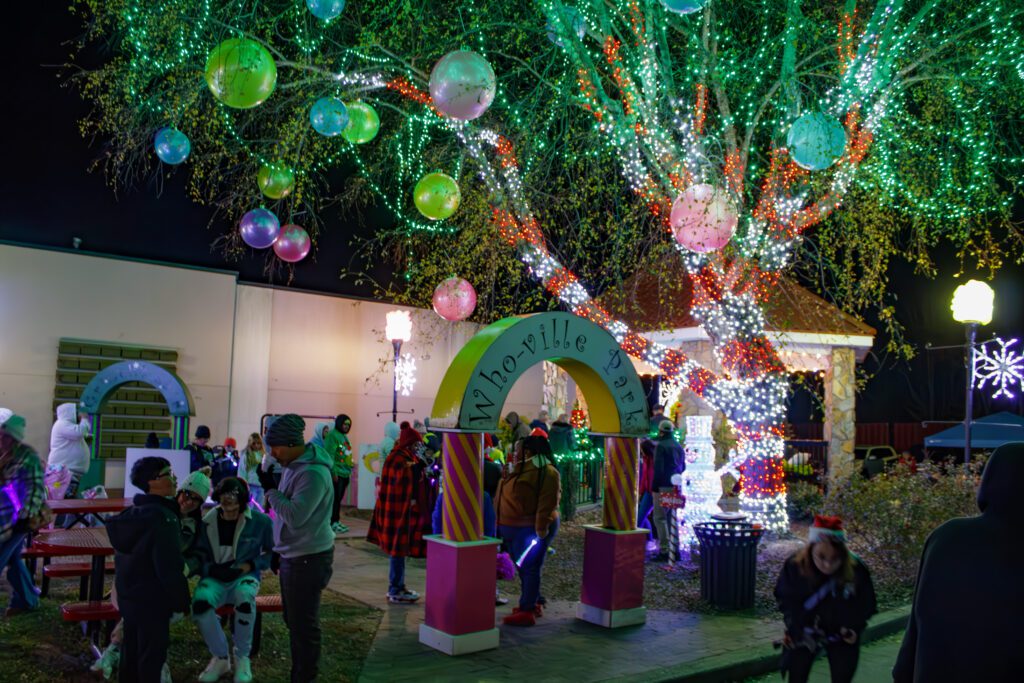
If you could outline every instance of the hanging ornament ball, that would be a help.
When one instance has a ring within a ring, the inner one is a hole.
[[[477,296],[472,284],[463,278],[452,277],[443,281],[435,288],[432,299],[433,307],[437,314],[448,321],[461,321],[467,319],[475,309],[477,301]]]
[[[289,263],[295,263],[304,259],[310,251],[311,243],[308,233],[300,226],[293,224],[289,224],[281,227],[281,233],[273,244],[274,252],[280,259]]]
[[[379,130],[380,124],[379,116],[373,107],[360,101],[347,104],[348,123],[341,133],[343,138],[354,144],[364,144],[375,138]]]
[[[244,214],[239,225],[240,234],[244,242],[249,246],[256,249],[263,249],[271,246],[279,236],[281,227],[277,216],[267,209],[259,208],[251,210]]]
[[[244,38],[228,39],[219,44],[208,57],[205,68],[206,81],[213,95],[222,103],[233,108],[246,109],[257,106],[266,100],[273,92],[276,84],[277,72],[276,65],[269,51],[256,41]]]
[[[734,234],[738,224],[738,216],[725,193],[708,184],[697,184],[689,188],[675,200],[671,209],[670,220],[677,242],[688,249],[702,253],[710,252],[724,247]]]
[[[316,100],[310,111],[309,117],[311,125],[317,133],[329,137],[337,136],[343,132],[349,123],[349,113],[344,103],[339,99],[332,97],[327,97]]]
[[[418,181],[414,189],[414,203],[421,214],[432,220],[440,220],[450,217],[458,209],[461,199],[460,190],[455,180],[443,173],[431,173],[426,175]]]
[[[461,120],[473,120],[482,115],[493,101],[496,90],[496,76],[490,64],[478,53],[471,51],[453,51],[444,56],[433,68],[429,81],[430,94],[436,108],[449,117]]]
[[[820,112],[815,112],[802,115],[793,123],[787,135],[787,144],[792,160],[802,168],[814,171],[827,169],[844,153],[847,141],[846,131],[840,121],[834,117]]]
[[[345,4],[345,0],[306,0],[307,7],[312,14],[323,21],[329,21],[340,15],[344,8]]]
[[[295,178],[292,169],[282,166],[264,165],[258,170],[257,179],[260,190],[266,196],[273,199],[281,199],[290,194],[294,187]]]
[[[690,14],[701,10],[706,4],[708,0],[661,0],[662,5],[669,11],[680,14]]]
[[[582,39],[586,33],[586,25],[584,17],[576,8],[568,6],[560,6],[555,10],[560,14],[561,22],[560,27],[553,17],[548,19],[546,26],[546,34],[549,41],[559,47],[564,47],[568,38],[569,40],[574,33],[577,39]]]
[[[160,160],[169,165],[177,165],[186,160],[190,153],[190,140],[185,134],[173,127],[166,127],[159,130],[154,137],[154,149]]]

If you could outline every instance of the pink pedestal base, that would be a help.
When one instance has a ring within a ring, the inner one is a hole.
[[[498,647],[498,631],[495,627],[496,548],[500,542],[496,539],[486,538],[480,541],[462,542],[449,541],[440,536],[427,536],[428,547],[426,579],[425,622],[420,629],[420,642],[448,654],[454,655]]]
[[[608,627],[613,627],[644,623],[646,610],[643,606],[644,561],[647,530],[619,531],[588,525],[585,530],[583,581],[580,604],[577,610],[577,618]]]

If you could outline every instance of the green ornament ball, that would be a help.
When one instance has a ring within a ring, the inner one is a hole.
[[[461,193],[455,180],[442,173],[430,173],[419,180],[414,189],[414,203],[421,214],[432,220],[443,220],[453,215],[458,208],[461,200]]]
[[[373,107],[360,101],[345,104],[349,115],[349,123],[340,135],[349,142],[355,144],[364,144],[375,138],[379,130],[380,124],[379,116]]]
[[[222,42],[210,53],[205,66],[205,79],[212,93],[222,103],[233,108],[246,109],[257,106],[266,100],[273,92],[276,86],[277,72],[276,65],[269,51],[256,41],[244,38],[234,38]]]
[[[281,199],[289,195],[294,188],[295,179],[294,172],[289,168],[282,166],[262,165],[258,172],[257,181],[261,192],[266,196],[273,199]]]

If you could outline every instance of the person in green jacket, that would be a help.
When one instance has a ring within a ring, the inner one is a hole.
[[[330,430],[325,439],[325,449],[331,455],[333,462],[332,474],[334,483],[332,513],[332,528],[336,534],[343,534],[348,532],[349,528],[340,522],[340,510],[341,502],[349,484],[353,465],[351,444],[347,435],[351,429],[352,423],[351,418],[344,414],[338,414],[335,419],[334,428]]]

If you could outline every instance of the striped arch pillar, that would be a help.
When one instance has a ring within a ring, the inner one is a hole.
[[[172,448],[176,450],[185,449],[189,443],[189,427],[190,419],[188,415],[177,415],[173,417],[172,438]]]
[[[639,454],[638,440],[634,437],[610,436],[605,439],[606,470],[603,512],[603,527],[619,531],[636,530]]]
[[[479,433],[445,432],[442,439],[444,483],[443,488],[442,535],[445,540],[461,542],[481,540],[484,536],[483,531],[482,499],[483,435]]]

